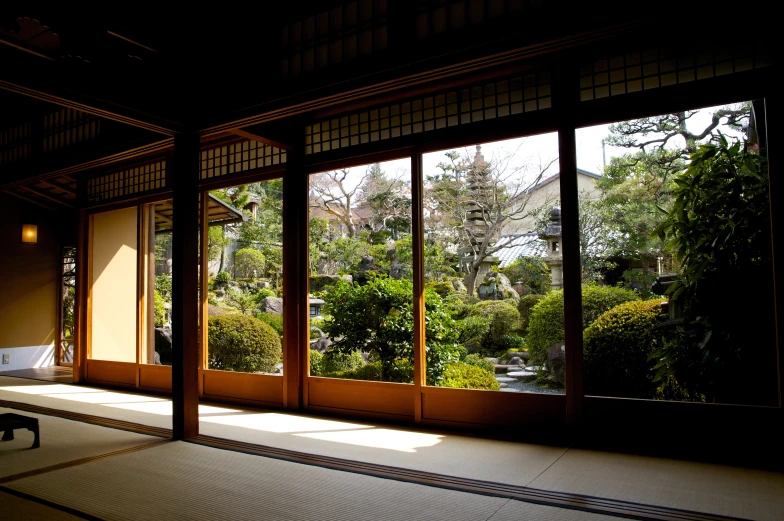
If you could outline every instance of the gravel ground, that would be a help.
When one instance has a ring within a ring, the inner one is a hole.
[[[501,389],[502,392],[527,392],[551,394],[563,394],[566,392],[562,389],[553,389],[540,387],[533,382],[525,382],[517,381],[513,383],[507,383],[506,386]],[[506,373],[500,373],[495,375],[498,377],[505,377]]]

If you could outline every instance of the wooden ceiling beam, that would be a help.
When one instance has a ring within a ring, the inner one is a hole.
[[[167,224],[172,225],[173,223],[172,219],[167,217],[160,213],[156,212],[155,215],[156,219],[159,219],[163,221]]]
[[[68,187],[61,185],[50,180],[43,180],[39,182],[46,186],[48,186],[60,190],[66,193],[75,197],[77,196],[76,191]]]
[[[9,190],[3,190],[3,192],[9,195],[41,207],[47,210],[54,212],[57,210],[44,204],[39,201],[26,197],[16,192]]]
[[[288,150],[292,148],[292,146],[284,144],[274,140],[260,136],[256,134],[243,129],[239,128],[230,130],[229,133],[248,139],[272,146],[284,150]]]
[[[72,209],[75,207],[68,203],[62,201],[50,195],[40,191],[34,189],[27,186],[21,186],[20,188],[25,190],[37,196],[44,198]]]

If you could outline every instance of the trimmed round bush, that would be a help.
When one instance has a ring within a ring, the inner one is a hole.
[[[564,315],[563,290],[550,292],[538,303],[531,310],[527,340],[531,364],[540,365],[547,360],[547,349],[564,341]],[[638,300],[638,296],[633,291],[611,286],[600,286],[593,284],[587,284],[582,286],[582,310],[583,328],[587,327],[592,323],[603,313],[622,303]]]
[[[510,333],[518,328],[520,319],[519,313],[513,300],[489,301],[480,301],[472,306],[469,315],[486,318],[489,322],[488,330],[482,342],[483,347],[490,349],[495,349],[500,342],[503,336]]]
[[[258,319],[245,315],[233,314],[213,316],[209,318],[208,341],[209,367],[213,369],[253,373],[274,371],[282,356],[282,350],[280,337],[272,327]]]
[[[476,366],[484,369],[489,372],[494,374],[495,370],[495,365],[490,361],[482,357],[477,353],[467,355],[464,361],[467,364]]]
[[[601,396],[640,398],[653,398],[658,385],[653,381],[655,374],[654,368],[655,362],[648,360],[649,355],[656,347],[660,338],[656,328],[660,311],[660,305],[664,299],[623,303],[602,314],[584,332],[584,364],[586,393]]]
[[[215,278],[215,282],[218,283],[227,283],[232,280],[231,276],[228,272],[224,271],[220,271],[216,276]]]
[[[318,351],[311,349],[309,354],[310,356],[309,360],[310,366],[310,376],[321,376],[324,372],[324,355]]]
[[[324,355],[323,361],[325,373],[332,373],[356,369],[366,364],[360,352],[356,351],[349,353],[344,353],[337,351],[327,351]]]
[[[265,265],[265,258],[261,251],[251,248],[243,248],[235,252],[234,262],[235,272],[242,278],[251,278],[255,276],[260,276],[263,274]]]
[[[386,380],[382,377],[383,370],[381,361],[377,361],[366,364],[355,369],[333,373],[325,373],[324,376],[346,379],[358,380],[381,381],[400,383],[413,383],[413,365],[410,361],[403,359],[398,359],[393,363]]]
[[[442,380],[437,384],[442,387],[472,389],[500,390],[500,385],[492,373],[481,367],[458,362],[447,364]]]
[[[520,315],[520,330],[523,335],[528,334],[531,312],[535,305],[545,298],[545,295],[537,294],[529,294],[521,297],[518,303],[518,311]]]

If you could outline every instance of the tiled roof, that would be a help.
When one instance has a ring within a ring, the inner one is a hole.
[[[536,234],[530,233],[504,236],[500,237],[496,244],[505,246],[494,254],[499,260],[499,267],[504,268],[522,256],[537,257],[541,258],[546,256],[546,241],[538,238]]]

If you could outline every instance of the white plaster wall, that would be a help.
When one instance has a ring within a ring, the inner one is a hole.
[[[2,361],[2,354],[10,354],[10,364],[0,364],[0,372],[22,369],[46,367],[55,365],[54,360],[55,344],[48,345],[7,348],[0,348],[0,361]]]

